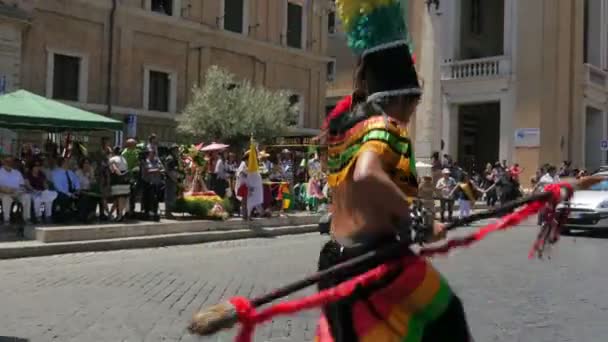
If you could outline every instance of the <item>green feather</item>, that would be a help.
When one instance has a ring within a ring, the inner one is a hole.
[[[382,6],[377,8],[369,14],[360,16],[356,19],[347,35],[348,39],[348,45],[356,54],[360,54],[364,51],[379,45],[388,43],[399,40],[407,40],[409,36],[407,30],[403,16],[404,12],[400,2],[396,2],[386,6]]]

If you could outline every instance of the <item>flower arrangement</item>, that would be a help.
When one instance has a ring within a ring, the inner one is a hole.
[[[224,200],[212,191],[205,191],[207,192],[186,193],[184,197],[178,200],[176,204],[176,211],[188,213],[196,217],[209,219],[224,220],[229,217],[229,212],[225,206],[225,200]]]

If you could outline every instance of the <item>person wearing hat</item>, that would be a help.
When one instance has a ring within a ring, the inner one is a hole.
[[[349,105],[332,114],[323,137],[327,140],[329,159],[328,183],[332,194],[332,217],[330,227],[331,240],[325,244],[320,253],[318,267],[323,270],[366,253],[409,238],[411,234],[410,204],[419,195],[412,140],[408,136],[408,123],[415,112],[422,93],[410,47],[409,35],[405,21],[407,0],[335,0],[349,46],[357,56],[354,91]],[[394,272],[390,272],[391,266],[379,269],[372,263],[360,267],[359,273],[373,269],[377,270],[379,279],[371,285],[358,284],[356,291],[347,297],[323,306],[317,337],[320,341],[436,341],[469,342],[471,338],[461,301],[444,279],[426,258],[419,257],[411,249],[402,259],[394,261],[401,266]],[[331,279],[319,281],[319,290],[331,290],[351,277],[337,273]],[[444,226],[435,222],[424,237],[426,242],[437,241],[444,233]],[[414,324],[412,320],[422,312],[432,312]],[[456,184],[451,178],[448,191]],[[378,312],[369,311],[370,307],[380,308]]]
[[[452,192],[457,184],[454,178],[450,177],[451,171],[447,168],[442,169],[442,177],[437,183],[436,188],[439,192],[440,196],[440,214],[442,222],[446,222],[445,217],[445,213],[447,210],[447,222],[452,221],[453,211],[453,207],[454,201],[452,197]]]
[[[280,164],[283,176],[283,180],[287,182],[292,186],[294,181],[295,173],[293,157],[291,153],[288,149],[283,149],[281,153],[280,160]]]
[[[260,160],[260,173],[261,173],[263,177],[267,177],[269,175],[273,168],[273,164],[268,158],[270,155],[265,151],[263,150],[259,152],[258,156]]]

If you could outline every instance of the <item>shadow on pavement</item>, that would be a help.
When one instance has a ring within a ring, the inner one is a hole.
[[[29,342],[29,339],[21,338],[17,337],[1,336],[0,337],[0,342]]]

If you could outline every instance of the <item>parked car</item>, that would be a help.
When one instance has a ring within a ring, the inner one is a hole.
[[[565,228],[569,231],[573,229],[576,230],[591,230],[608,228],[608,179],[593,186],[587,190],[583,190],[575,191],[570,202],[570,214]],[[603,171],[594,175],[608,176],[608,171]],[[564,207],[564,205],[559,205],[558,209]]]

